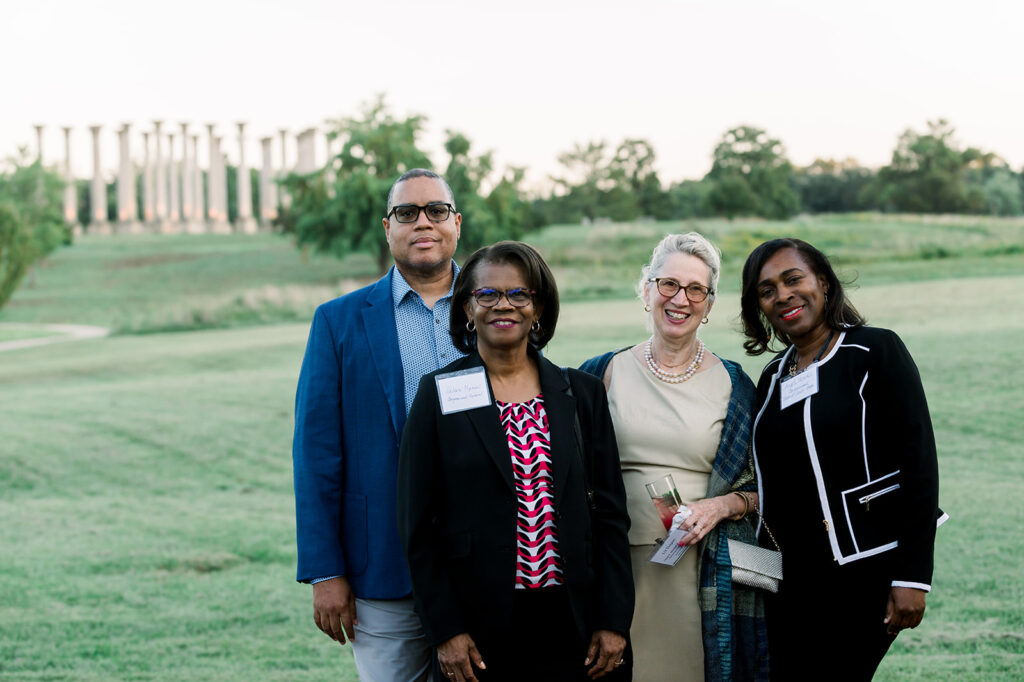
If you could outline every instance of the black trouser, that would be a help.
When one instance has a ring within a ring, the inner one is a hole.
[[[512,619],[507,630],[510,634],[499,641],[482,640],[478,642],[487,670],[478,672],[480,682],[520,682],[524,680],[560,682],[587,681],[585,661],[589,641],[581,641],[571,612],[567,595],[563,587],[515,590]],[[628,662],[603,680],[631,680],[631,658]]]
[[[786,575],[779,594],[766,596],[766,612],[770,651],[771,679],[777,681],[829,679],[834,680],[870,680],[896,636],[886,634],[886,626],[883,622],[889,591],[889,581],[875,580],[852,584],[848,582],[811,587]]]

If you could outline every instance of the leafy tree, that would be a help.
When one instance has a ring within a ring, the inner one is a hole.
[[[641,214],[666,219],[671,213],[671,205],[654,169],[655,153],[650,143],[642,139],[625,139],[613,152],[605,141],[591,141],[585,144],[576,143],[573,148],[559,155],[558,160],[567,173],[562,177],[553,177],[556,187],[555,193],[548,199],[537,203],[539,212],[554,222],[570,222],[582,219],[609,218],[618,221],[633,220]]]
[[[992,162],[994,155],[986,155],[976,148],[960,149],[954,138],[955,129],[944,119],[928,122],[928,131],[920,134],[908,128],[900,137],[889,165],[881,169],[878,174],[879,198],[883,206],[892,210],[920,213],[941,213],[980,212],[984,210],[984,195],[980,188],[967,183],[968,169],[973,165],[984,165]]]
[[[59,175],[42,167],[38,162],[29,162],[27,152],[22,148],[18,157],[8,160],[9,171],[0,172],[0,201],[6,201],[13,207],[19,220],[28,232],[31,244],[30,263],[35,263],[43,259],[62,244],[70,243],[70,232],[63,219],[61,211],[64,182]]]
[[[731,218],[737,215],[753,213],[770,219],[784,219],[794,214],[799,208],[799,198],[791,186],[792,167],[785,155],[785,149],[780,141],[771,137],[764,131],[751,126],[741,126],[727,131],[715,148],[713,167],[706,177],[715,183],[709,199],[715,210]]]
[[[7,160],[8,169],[0,169],[0,306],[6,303],[32,265],[42,260],[62,244],[70,243],[70,233],[63,220],[60,209],[64,183],[58,175],[45,169],[37,162],[29,162],[27,153],[23,148],[17,157]]]
[[[9,300],[25,275],[31,262],[32,245],[29,232],[24,226],[14,206],[10,201],[0,201],[0,309]]]
[[[603,216],[601,204],[602,193],[610,189],[614,184],[609,175],[607,155],[608,149],[605,141],[591,141],[584,145],[575,143],[572,149],[558,155],[558,161],[566,170],[566,177],[552,177],[557,189],[556,194],[565,208],[565,212],[576,220],[584,217],[591,219]]]
[[[1022,194],[1021,178],[1006,168],[999,168],[982,184],[987,212],[995,215],[1006,216],[1012,216],[1024,214],[1024,194]]]
[[[670,207],[670,218],[681,219],[688,219],[698,217],[707,217],[715,214],[710,201],[710,196],[714,186],[712,182],[707,180],[696,181],[685,180],[672,185],[668,193],[668,199]]]
[[[417,167],[431,168],[430,161],[416,143],[425,122],[424,116],[414,115],[400,120],[391,115],[382,95],[375,100],[364,106],[359,116],[332,121],[331,139],[342,138],[343,147],[336,157],[327,162],[337,170],[333,187],[327,187],[326,166],[310,174],[290,174],[283,182],[292,197],[292,206],[282,218],[286,231],[293,231],[300,246],[311,245],[317,250],[339,255],[352,250],[367,249],[373,253],[381,272],[385,272],[391,259],[381,222],[385,212],[387,194],[393,181],[404,171]]]
[[[749,181],[743,174],[733,171],[720,173],[712,182],[710,191],[708,195],[708,202],[716,214],[725,215],[730,221],[739,215],[759,214],[760,210],[759,198],[754,192]]]
[[[481,186],[492,171],[493,165],[493,154],[489,151],[475,158],[470,154],[471,142],[464,134],[451,130],[446,130],[445,150],[449,153],[449,162],[444,175],[452,190],[463,219],[459,248],[464,253],[470,253],[480,247],[505,237],[490,208],[480,195]]]
[[[655,152],[649,141],[642,139],[626,139],[619,145],[609,165],[609,175],[617,188],[632,194],[638,214],[667,220],[671,213],[671,204],[654,168]]]
[[[813,213],[831,212],[836,213],[868,210],[872,208],[870,194],[864,191],[874,181],[875,173],[869,169],[861,167],[853,158],[840,161],[818,158],[810,165],[800,169],[793,175],[793,183],[800,196],[800,202],[804,210]]]
[[[509,167],[487,197],[485,201],[494,218],[503,239],[520,239],[523,234],[537,227],[538,223],[531,203],[525,199],[525,193],[521,187],[527,170],[523,167]]]

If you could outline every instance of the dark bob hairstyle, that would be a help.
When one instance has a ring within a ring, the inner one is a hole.
[[[530,289],[534,290],[534,305],[541,307],[540,330],[530,333],[530,342],[537,349],[543,348],[553,337],[559,313],[558,291],[554,276],[540,254],[532,247],[522,242],[510,241],[501,241],[490,246],[482,247],[471,255],[464,264],[455,282],[450,310],[450,320],[449,331],[456,348],[469,354],[476,347],[476,334],[467,330],[466,326],[468,319],[464,309],[472,296],[472,292],[476,287],[476,272],[481,264],[509,264],[520,268]]]
[[[762,243],[751,252],[744,265],[742,275],[741,316],[744,334],[747,338],[743,345],[748,355],[759,355],[769,351],[776,352],[791,344],[791,339],[784,333],[772,328],[761,310],[757,288],[761,271],[766,262],[778,251],[785,248],[793,248],[798,252],[814,274],[824,276],[828,286],[824,313],[828,326],[838,332],[846,328],[863,326],[866,321],[846,297],[842,283],[837,276],[827,256],[808,242],[793,238],[778,238]],[[772,332],[783,348],[772,348],[771,343]]]

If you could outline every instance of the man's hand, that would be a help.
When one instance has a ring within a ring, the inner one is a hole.
[[[346,636],[350,642],[354,638],[354,627],[357,623],[355,597],[346,578],[340,577],[313,584],[313,599],[314,623],[327,635],[344,646]]]
[[[453,682],[476,682],[477,678],[473,671],[473,667],[484,670],[486,666],[471,636],[467,633],[461,633],[441,644],[438,648],[438,659],[443,674]]]
[[[907,587],[892,587],[889,594],[884,622],[887,626],[887,633],[894,636],[901,630],[907,628],[915,628],[922,621],[925,609],[926,591]]]
[[[588,676],[592,678],[598,678],[614,671],[617,666],[622,664],[626,641],[622,635],[609,630],[598,630],[593,633],[584,665],[594,664],[587,671]]]

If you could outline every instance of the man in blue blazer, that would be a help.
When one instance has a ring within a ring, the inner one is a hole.
[[[426,680],[433,656],[413,608],[410,579],[397,528],[396,503],[398,449],[406,418],[421,377],[464,355],[454,347],[448,331],[452,286],[458,271],[453,259],[462,223],[449,186],[440,176],[422,168],[404,173],[390,189],[383,226],[395,264],[382,280],[319,306],[314,316],[297,388],[293,452],[298,554],[297,580],[313,584],[314,621],[325,634],[342,644],[349,639],[361,681]]]

